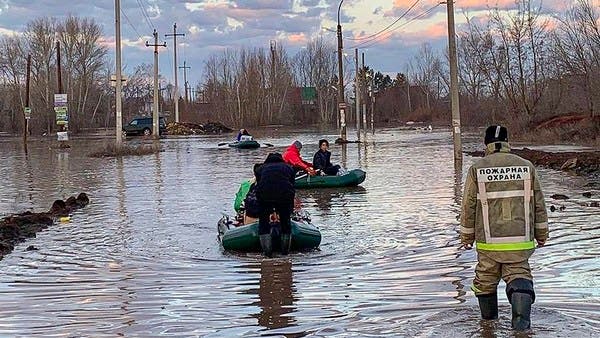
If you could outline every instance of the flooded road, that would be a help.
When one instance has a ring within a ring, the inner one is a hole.
[[[55,199],[86,191],[92,204],[74,214],[70,223],[54,225],[18,246],[0,262],[0,336],[197,336],[220,337],[247,336],[289,336],[502,337],[511,336],[509,306],[500,283],[500,322],[480,323],[476,299],[469,290],[474,274],[475,252],[458,250],[458,213],[464,175],[453,168],[451,136],[448,131],[421,132],[390,129],[379,132],[364,145],[332,146],[333,160],[348,168],[362,167],[368,175],[361,187],[297,192],[297,196],[324,236],[319,250],[264,261],[259,255],[235,255],[223,252],[217,241],[216,223],[223,213],[232,214],[233,197],[241,181],[252,176],[252,164],[263,160],[270,151],[281,151],[296,138],[304,143],[302,154],[309,160],[317,149],[316,141],[324,136],[333,141],[336,135],[316,132],[255,135],[260,141],[275,144],[273,148],[241,150],[216,147],[225,137],[176,138],[161,140],[164,153],[119,159],[98,159],[87,157],[104,141],[74,140],[70,151],[51,150],[48,142],[31,143],[25,158],[18,140],[0,140],[0,214],[30,209],[45,210]],[[541,169],[540,174],[548,206],[566,206],[562,212],[549,212],[551,233],[547,247],[537,251],[531,260],[538,295],[533,310],[533,334],[540,337],[594,337],[600,328],[600,209],[583,206],[585,201],[600,200],[600,188],[582,177]],[[548,197],[557,192],[573,198],[555,202]],[[476,159],[466,156],[463,171]],[[587,190],[595,194],[590,200],[581,195]],[[30,244],[40,250],[25,251]],[[480,146],[466,141],[468,148]]]

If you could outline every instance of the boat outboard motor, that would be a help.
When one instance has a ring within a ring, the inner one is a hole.
[[[491,294],[477,295],[482,318],[487,320],[498,319],[498,307],[497,293]]]
[[[530,319],[531,307],[535,300],[535,294],[532,281],[527,279],[520,278],[514,280],[508,284],[506,289],[507,297],[512,307],[512,326],[514,330],[521,331],[528,330],[530,327]]]

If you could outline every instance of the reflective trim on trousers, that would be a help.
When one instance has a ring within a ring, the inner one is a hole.
[[[535,229],[539,229],[546,230],[548,229],[548,224],[547,222],[543,222],[541,223],[536,223],[535,225]]]
[[[460,226],[460,232],[464,234],[474,234],[475,232],[475,228],[471,228],[462,226]]]
[[[535,247],[534,241],[528,241],[526,242],[499,243],[489,243],[477,242],[475,247],[479,250],[490,251],[518,251],[534,249]]]

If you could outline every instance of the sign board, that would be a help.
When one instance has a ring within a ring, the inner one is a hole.
[[[68,120],[67,107],[54,107],[54,110],[56,114],[56,119],[57,125],[63,125],[68,124]]]
[[[55,106],[67,106],[67,102],[68,102],[67,98],[67,94],[55,94],[54,96],[54,100]]]
[[[56,114],[56,121],[57,125],[64,125],[68,124],[68,99],[67,94],[54,94],[54,110]]]
[[[344,102],[340,102],[342,103],[338,103],[338,109],[345,109],[346,107],[346,103]]]
[[[68,132],[57,132],[57,135],[58,141],[68,141]]]
[[[25,119],[30,119],[31,117],[31,108],[29,107],[25,107],[24,109],[24,113]]]

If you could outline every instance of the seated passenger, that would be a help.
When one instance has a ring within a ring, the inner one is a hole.
[[[236,139],[238,142],[243,141],[247,141],[252,140],[252,137],[246,129],[242,128],[239,132]]]
[[[316,170],[320,170],[322,175],[337,175],[340,170],[340,165],[333,165],[330,160],[331,158],[331,153],[332,152],[328,151],[329,145],[328,141],[324,139],[319,141],[319,150],[315,154],[313,158],[313,165]]]
[[[314,176],[316,173],[311,163],[305,161],[301,158],[300,151],[302,148],[302,142],[295,140],[286,150],[283,155],[283,159],[287,164],[291,165],[296,172],[301,170],[306,171],[309,175]]]
[[[234,209],[240,216],[240,225],[244,225],[256,222],[258,220],[259,212],[259,208],[258,201],[256,197],[256,174],[260,167],[260,164],[254,164],[254,177],[249,180],[245,181],[241,184],[236,196],[234,203]]]

